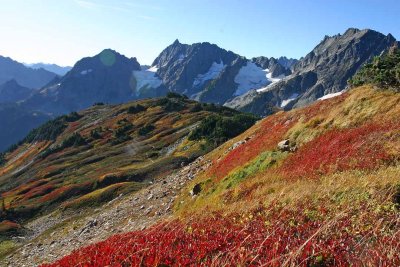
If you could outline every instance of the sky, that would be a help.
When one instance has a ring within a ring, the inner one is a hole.
[[[283,56],[299,58],[307,54],[327,35],[342,33],[349,27],[374,29],[385,34],[391,33],[395,38],[400,39],[400,1],[396,0],[179,0],[16,0],[0,0],[0,55],[10,57],[20,62],[33,63],[39,62],[54,63],[64,66],[73,64],[83,57],[96,55],[105,48],[111,48],[129,57],[136,57],[141,64],[150,64],[162,50],[176,39],[183,43],[209,42],[249,58],[256,56],[278,57]]]

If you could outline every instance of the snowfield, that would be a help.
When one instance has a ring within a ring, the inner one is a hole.
[[[253,89],[260,89],[256,91],[263,91],[266,86],[279,81],[284,78],[284,74],[277,77],[272,78],[272,75],[269,69],[263,69],[257,66],[255,63],[248,61],[246,65],[240,69],[234,80],[238,84],[238,88],[234,94],[236,96],[242,95],[249,91]]]
[[[221,72],[222,72],[226,65],[225,66],[223,62],[222,61],[221,59],[220,63],[213,62],[213,63],[208,71],[204,74],[198,74],[193,83],[194,88],[195,87],[203,85],[206,81],[214,79],[218,77]]]
[[[323,97],[317,99],[320,100],[324,100],[339,96],[340,95],[344,93],[346,91],[344,90],[336,93],[334,93],[328,94],[323,96]]]
[[[289,98],[282,101],[280,107],[283,108],[288,105],[291,101],[295,100],[299,95],[300,94],[295,93],[293,94],[289,97]]]
[[[157,70],[158,70],[157,66],[153,66],[147,69],[143,69],[139,71],[133,71],[133,75],[136,80],[137,83],[136,88],[136,94],[139,95],[140,91],[145,88],[148,87],[155,88],[159,87],[162,83],[161,79],[156,75]]]
[[[85,75],[93,71],[92,69],[86,69],[88,70],[84,70],[80,72],[81,75]]]

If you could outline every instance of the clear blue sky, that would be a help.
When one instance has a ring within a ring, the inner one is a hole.
[[[72,65],[80,58],[97,54],[104,48],[112,48],[129,57],[137,57],[141,64],[150,64],[163,49],[177,38],[184,43],[208,41],[247,57],[260,56],[286,56],[298,58],[306,54],[325,36],[344,32],[348,27],[371,28],[386,34],[392,33],[396,38],[400,38],[400,1],[396,0],[182,0],[32,0],[0,0],[0,55],[8,56],[20,61],[31,63],[36,62],[56,63],[62,65]]]

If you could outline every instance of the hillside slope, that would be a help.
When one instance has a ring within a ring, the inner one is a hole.
[[[0,120],[2,128],[0,132],[0,154],[12,145],[20,140],[30,132],[30,130],[40,125],[51,118],[49,115],[39,112],[35,111],[31,111],[17,104],[9,103],[0,103]]]
[[[194,265],[213,266],[237,265],[242,266],[349,266],[398,266],[400,262],[399,178],[400,174],[400,95],[392,91],[372,89],[369,85],[352,90],[337,97],[317,102],[309,107],[275,114],[259,122],[247,131],[222,145],[205,156],[205,160],[210,162],[182,192],[175,204],[175,219],[158,224],[148,229],[114,236],[105,241],[80,249],[49,266],[65,266],[78,265],[103,266],[107,265],[184,266]]]
[[[122,105],[97,105],[79,113],[72,113],[48,122],[30,133],[12,150],[2,156],[0,163],[0,206],[0,240],[8,234],[2,227],[11,222],[17,222],[23,226],[16,233],[29,239],[37,236],[57,224],[62,224],[65,219],[82,215],[77,210],[87,210],[89,215],[96,213],[95,209],[122,194],[130,194],[154,184],[161,184],[161,178],[165,179],[177,169],[188,164],[200,156],[210,151],[213,147],[242,132],[253,124],[257,118],[223,107],[199,103],[176,94],[169,94],[166,98],[149,99]],[[207,123],[217,123],[218,132],[206,132],[210,129]],[[226,132],[226,127],[235,127],[236,133]],[[52,219],[42,221],[47,215]],[[170,181],[164,179],[166,187]],[[63,219],[56,219],[59,214]],[[207,136],[207,140],[199,140]]]

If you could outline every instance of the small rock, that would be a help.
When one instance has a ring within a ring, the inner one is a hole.
[[[281,140],[283,141],[279,142],[277,146],[279,150],[284,151],[290,151],[290,141],[286,139],[287,140]]]
[[[200,184],[196,184],[192,189],[190,192],[191,197],[192,196],[195,196],[199,194],[201,191],[201,186]]]

